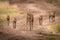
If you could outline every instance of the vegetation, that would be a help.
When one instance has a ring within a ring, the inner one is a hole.
[[[2,19],[0,19],[0,27],[3,26],[4,22],[4,20]]]
[[[12,9],[0,9],[0,14],[9,14],[17,12],[16,11]]]
[[[47,36],[48,40],[60,40],[60,38],[56,36],[48,36],[48,38]]]
[[[60,0],[48,0],[47,2],[59,7],[60,7]]]
[[[5,15],[10,14],[8,15],[13,14],[18,12],[13,6],[9,5],[9,3],[5,1],[4,2],[0,1],[0,26],[4,23],[5,19]],[[4,20],[3,18],[4,16]],[[1,17],[2,17],[2,18],[1,19]]]
[[[0,2],[0,14],[10,14],[18,12],[16,8],[16,7],[9,5],[9,3],[7,2]]]
[[[56,40],[55,36],[48,36],[48,39],[51,40]]]
[[[59,33],[60,31],[60,24],[57,24],[56,27],[56,29]]]
[[[5,21],[2,19],[0,19],[0,23],[3,23]]]

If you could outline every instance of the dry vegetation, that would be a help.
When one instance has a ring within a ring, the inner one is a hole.
[[[47,2],[54,5],[55,6],[60,7],[60,0],[48,0]]]

